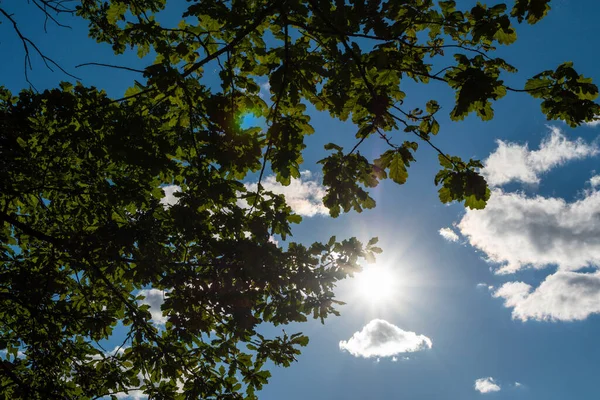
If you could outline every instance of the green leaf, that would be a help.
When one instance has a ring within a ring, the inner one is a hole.
[[[390,163],[389,170],[389,175],[391,179],[395,182],[399,184],[405,184],[408,174],[404,161],[402,157],[399,153],[395,153]]]
[[[368,247],[372,246],[378,243],[379,240],[378,237],[374,237],[370,239],[367,244]]]
[[[111,2],[106,13],[107,19],[110,24],[115,24],[119,20],[123,19],[124,14],[127,10],[127,4],[123,2],[124,3],[118,2]]]

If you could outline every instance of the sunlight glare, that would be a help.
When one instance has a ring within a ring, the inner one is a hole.
[[[251,111],[245,111],[238,116],[238,121],[240,128],[244,129],[248,129],[252,127],[259,126],[263,123],[263,119],[258,117]]]
[[[367,299],[372,302],[379,302],[391,299],[394,294],[395,278],[389,269],[381,266],[366,266],[362,272],[356,275],[357,290],[363,298]]]

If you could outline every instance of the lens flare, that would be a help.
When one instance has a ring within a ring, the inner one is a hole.
[[[245,129],[246,129],[260,125],[261,120],[255,116],[255,114],[251,112],[245,112],[239,116],[239,124],[240,128]]]

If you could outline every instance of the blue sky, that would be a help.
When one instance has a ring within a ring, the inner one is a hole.
[[[290,200],[306,217],[294,230],[294,240],[304,242],[325,241],[331,236],[368,238],[378,235],[383,252],[374,268],[388,273],[380,287],[365,290],[360,277],[343,283],[338,289],[339,298],[347,302],[340,317],[329,318],[323,326],[316,321],[286,328],[286,332],[304,331],[312,340],[294,365],[285,369],[275,368],[269,385],[260,394],[261,399],[480,399],[592,399],[598,396],[600,314],[600,278],[595,271],[600,262],[600,186],[592,179],[598,172],[600,125],[571,129],[559,121],[548,122],[540,112],[538,101],[523,94],[511,94],[495,105],[495,120],[486,123],[471,117],[457,124],[441,116],[441,130],[434,143],[448,153],[485,160],[488,179],[493,185],[493,194],[487,210],[466,212],[461,205],[441,205],[433,179],[438,167],[435,153],[422,145],[404,186],[385,181],[373,191],[378,207],[359,214],[352,212],[333,220],[322,213],[318,162],[325,154],[322,145],[332,141],[349,148],[354,145],[355,126],[330,119],[329,115],[310,112],[316,134],[308,138],[304,169],[311,172],[285,190]],[[526,78],[566,61],[574,61],[576,70],[600,83],[596,38],[600,3],[593,0],[555,0],[550,15],[536,26],[519,26],[517,43],[497,53],[519,68],[519,73],[507,80],[513,86],[522,86]],[[108,62],[113,59],[111,49],[81,36],[86,24],[74,20],[72,32],[50,26],[46,35],[36,19],[26,20],[12,1],[2,5],[14,11],[25,34],[84,83],[104,88],[113,96],[120,96],[136,76],[127,72],[90,67],[73,69],[82,62]],[[0,66],[1,83],[16,92],[25,86],[21,48],[8,24],[0,24],[0,51],[7,56]],[[411,91],[408,83],[405,89],[415,103],[435,97],[449,113],[454,95],[437,84]],[[38,89],[55,86],[67,76],[46,70],[40,60],[34,59],[30,78]],[[381,144],[374,140],[364,144],[363,155],[375,156],[382,152]],[[119,64],[142,68],[145,63],[127,55]],[[469,6],[473,1],[461,1],[458,6]],[[370,339],[369,347],[360,341]],[[438,232],[445,227],[446,237]]]

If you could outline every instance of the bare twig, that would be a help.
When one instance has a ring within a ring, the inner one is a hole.
[[[75,66],[75,68],[79,68],[85,66],[95,66],[108,67],[118,69],[126,70],[128,71],[140,73],[144,73],[146,71],[128,67],[115,65],[102,63],[90,62],[89,63],[85,63]]]
[[[59,22],[56,18],[52,16],[48,10],[49,7],[52,10],[57,14],[62,12],[73,13],[75,10],[68,10],[60,9],[56,7],[52,8],[50,4],[52,2],[48,1],[40,0],[42,4],[41,6],[38,0],[33,0],[34,5],[43,12],[45,17],[44,24],[44,30],[47,34],[47,23],[49,19],[53,21],[56,25],[60,27],[72,29],[71,26],[65,25]]]
[[[9,14],[2,8],[0,8],[0,14],[1,14],[12,23],[14,31],[20,39],[23,45],[25,53],[24,66],[25,77],[28,84],[35,89],[35,87],[29,79],[27,68],[32,69],[31,64],[30,47],[34,49],[37,54],[41,57],[45,65],[50,71],[54,71],[50,65],[53,65],[65,74],[72,78],[79,80],[79,78],[71,74],[64,69],[52,59],[46,56],[37,46],[37,45],[28,38],[23,35],[19,28],[17,23],[11,14]]]

